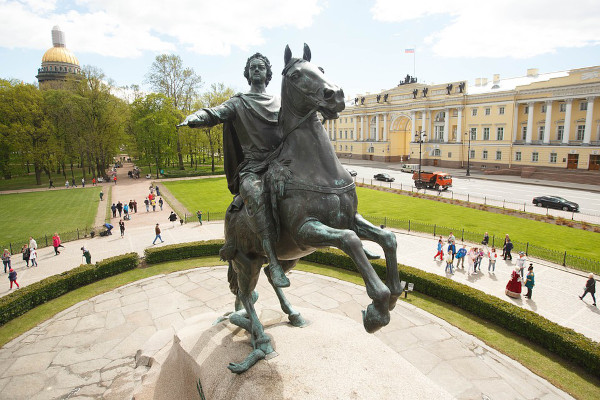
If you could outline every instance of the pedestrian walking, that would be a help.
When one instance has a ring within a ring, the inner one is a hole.
[[[119,200],[118,203],[116,205],[119,215],[119,218],[121,218],[123,209],[123,205]]]
[[[448,250],[445,261],[446,261],[446,265],[445,272],[451,274],[453,274],[453,255],[451,251],[452,250]]]
[[[17,289],[21,288],[17,282],[17,272],[10,268],[8,277],[10,282],[10,288],[12,291],[13,283],[17,286]]]
[[[101,190],[99,194],[100,200],[101,201],[103,201],[103,198],[104,194],[102,190]]]
[[[174,225],[177,220],[177,216],[172,210],[168,218],[168,220],[172,222],[172,227],[174,227]]]
[[[37,243],[33,237],[31,236],[30,235],[29,248],[32,249],[37,249]]]
[[[4,250],[1,257],[4,267],[4,273],[7,273],[7,267],[10,271],[11,269],[11,254],[9,250],[8,249],[4,249]]]
[[[158,222],[155,227],[155,235],[156,235],[154,240],[152,244],[154,245],[157,239],[160,239],[162,244],[163,241],[161,236],[161,232]]]
[[[72,185],[74,188],[77,187],[76,183],[75,182],[75,178],[72,178]]]
[[[59,235],[55,232],[52,238],[53,246],[55,251],[55,255],[59,255],[61,253],[58,250],[59,247],[65,247],[61,244],[61,240]]]
[[[65,185],[66,189],[70,188],[69,187],[69,182],[70,181],[66,180]]]
[[[121,236],[122,237],[124,237],[125,229],[125,225],[123,220],[119,220],[119,225]]]
[[[437,252],[434,257],[434,259],[435,261],[438,256],[440,257],[440,261],[442,261],[444,256],[443,251],[443,245],[441,237],[438,241],[437,246]]]
[[[92,182],[93,186],[96,186],[96,179],[97,178],[93,177]]]
[[[129,212],[132,213],[134,212],[133,202],[131,199],[128,204],[129,206]]]
[[[117,218],[116,217],[117,208],[114,202],[111,206],[112,216],[113,218]]]
[[[37,259],[37,252],[35,248],[30,248],[29,261],[30,259],[31,265],[32,267],[36,267],[38,266]]]
[[[456,255],[457,263],[456,267],[458,270],[459,265],[462,265],[462,267],[460,268],[464,269],[464,261],[466,257],[467,254],[466,245],[463,244],[462,248],[457,251]]]
[[[456,242],[455,241],[455,235],[454,237],[453,232],[450,232],[449,236],[448,237],[448,243]]]
[[[503,259],[506,259],[506,246],[509,240],[509,235],[507,234],[505,234],[505,239],[504,239],[502,255]]]
[[[161,212],[163,209],[163,201],[162,197],[158,199],[160,200],[158,201],[160,208]]]
[[[488,272],[492,271],[491,272],[495,273],[495,267],[498,256],[498,255],[494,246],[492,248],[488,255],[489,259],[488,270]]]
[[[525,286],[526,286],[528,290],[526,295],[524,296],[531,300],[532,294],[532,290],[535,284],[535,281],[533,269],[533,264],[530,263],[529,267],[528,268],[528,273],[526,277]]]
[[[85,258],[86,264],[91,264],[91,253],[85,247],[81,247],[81,249],[83,253],[83,257]]]
[[[51,188],[55,188],[54,184],[53,186],[53,181],[51,178],[49,181],[49,189]]]
[[[154,193],[154,186],[151,184],[149,187],[150,194],[153,195]]]
[[[467,274],[473,274],[476,272],[475,261],[477,257],[477,249],[475,248],[471,248],[468,252],[467,256],[468,258],[468,267]]]
[[[511,240],[509,238],[505,246],[505,251],[504,260],[508,259],[507,258],[512,261],[512,257],[511,252],[513,248],[513,244]]]
[[[116,173],[113,177],[113,181],[116,186],[117,183],[117,177]]]
[[[133,207],[134,213],[137,213],[137,203],[135,199],[133,201]]]
[[[451,252],[452,256],[452,261],[454,261],[456,251],[456,247],[455,242],[454,240],[449,240],[448,247],[448,251]]]
[[[129,206],[126,202],[123,206],[123,210],[126,221],[127,220],[129,219]]]
[[[586,293],[590,293],[593,300],[593,306],[596,306],[595,289],[595,282],[594,275],[595,274],[591,273],[588,276],[588,280],[586,281],[586,285],[584,289],[584,293],[580,297],[579,295],[580,300],[584,300],[582,299],[588,294]]]
[[[156,200],[153,198],[151,201],[151,203],[153,211],[154,213],[156,210]]]
[[[475,248],[474,257],[474,272],[480,271],[480,267],[483,256],[483,250],[479,248]]]
[[[82,187],[85,188],[85,178],[82,178],[81,181]]]
[[[144,203],[146,207],[146,211],[149,212],[149,205],[150,203],[148,198],[146,197],[144,201]]]
[[[202,213],[199,209],[196,214],[199,221],[200,225],[202,225]]]
[[[30,252],[29,248],[27,244],[24,244],[21,251],[22,255],[22,259],[26,262],[26,266],[29,267],[29,258]]]

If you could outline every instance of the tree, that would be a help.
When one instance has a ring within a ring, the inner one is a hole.
[[[140,159],[149,163],[154,161],[156,169],[156,177],[159,178],[159,172],[164,163],[173,153],[173,147],[177,140],[176,125],[179,120],[179,114],[169,98],[161,94],[150,94],[142,98],[135,100],[131,107],[132,111],[132,129],[137,147],[140,152]]]
[[[150,68],[145,81],[157,92],[162,94],[171,100],[174,108],[181,111],[180,118],[191,111],[191,107],[193,100],[197,97],[198,91],[202,84],[201,77],[195,73],[192,68],[184,68],[182,59],[178,55],[170,54],[163,54],[157,56]],[[179,167],[182,171],[184,168],[181,141],[177,133],[177,151]]]
[[[224,85],[223,83],[218,83],[216,84],[212,84],[210,91],[206,92],[202,95],[199,103],[197,103],[198,108],[204,108],[215,107],[230,99],[235,93],[233,89]],[[209,155],[211,158],[212,173],[215,171],[215,154],[218,154],[220,159],[222,152],[222,138],[223,132],[222,123],[213,127],[207,128],[201,128],[203,131],[208,142]]]

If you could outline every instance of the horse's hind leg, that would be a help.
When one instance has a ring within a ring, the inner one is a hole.
[[[279,300],[281,308],[288,316],[290,323],[294,326],[298,327],[302,327],[306,325],[306,322],[300,313],[299,313],[293,309],[291,304],[285,296],[282,289],[274,285],[271,279],[270,274],[268,270],[269,267],[265,267],[265,273],[269,282],[272,286]],[[280,259],[280,263],[285,273],[294,268],[298,261],[299,260],[287,260],[281,261]]]
[[[402,294],[403,288],[400,282],[397,261],[397,243],[395,235],[391,232],[378,228],[365,219],[360,214],[356,213],[355,217],[354,230],[361,239],[366,239],[375,242],[381,246],[384,252],[386,261],[386,284],[391,292],[389,304],[389,311],[395,307],[398,297]]]
[[[245,372],[258,361],[265,358],[266,354],[273,352],[270,339],[266,334],[254,307],[253,292],[258,280],[263,259],[257,260],[246,259],[242,260],[236,255],[234,262],[236,267],[238,282],[238,297],[244,307],[246,314],[240,313],[235,313],[229,316],[232,323],[245,329],[250,333],[253,350],[242,363],[230,363],[228,367],[232,372],[239,373]]]
[[[355,263],[365,282],[367,294],[373,301],[363,313],[363,323],[365,328],[369,333],[373,333],[382,327],[388,324],[390,319],[389,306],[390,291],[379,278],[367,258],[363,250],[361,241],[355,232],[350,230],[342,230],[329,227],[318,221],[311,220],[305,223],[300,229],[297,235],[302,243],[313,247],[332,246],[338,247],[351,257]]]

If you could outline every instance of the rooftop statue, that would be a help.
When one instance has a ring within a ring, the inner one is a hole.
[[[265,98],[262,108],[246,99],[247,95],[237,95],[219,108],[202,110],[186,118],[183,124],[194,127],[231,120],[236,132],[225,129],[224,134],[241,148],[238,176],[228,174],[228,181],[240,179],[240,191],[228,209],[225,218],[225,244],[220,252],[221,258],[229,262],[228,278],[232,292],[236,295],[236,312],[228,317],[232,323],[245,329],[250,333],[253,350],[242,362],[228,365],[231,372],[242,373],[274,350],[253,307],[258,295],[254,291],[263,265],[268,261],[265,272],[279,299],[282,308],[293,326],[303,326],[306,322],[287,300],[281,287],[286,286],[274,280],[282,276],[273,273],[274,266],[286,272],[293,268],[300,258],[313,252],[317,249],[331,246],[339,248],[352,258],[366,283],[367,294],[373,301],[363,312],[363,326],[371,334],[389,323],[390,313],[402,291],[398,273],[396,255],[396,240],[394,234],[374,226],[357,213],[358,200],[353,179],[340,163],[318,116],[317,111],[326,119],[336,119],[345,107],[343,90],[325,78],[323,71],[311,63],[311,49],[305,44],[303,58],[293,58],[289,47],[285,48],[280,110],[277,116],[274,103]],[[368,259],[369,254],[363,249],[361,239],[372,240],[384,249],[387,270],[385,284],[380,280]],[[261,211],[257,206],[269,212],[269,241],[257,233],[256,214]],[[251,73],[249,80],[252,94],[254,79],[258,82],[265,79]],[[250,182],[255,192],[244,192],[244,182]],[[261,196],[262,203],[250,198],[252,194]],[[256,128],[257,120],[263,121],[262,127]],[[248,114],[246,120],[238,117]]]

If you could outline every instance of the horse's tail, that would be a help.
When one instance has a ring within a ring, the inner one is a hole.
[[[228,265],[229,263],[227,275],[229,284],[230,291],[236,296],[238,295],[239,286],[238,285],[237,273],[233,267],[232,261],[228,261]]]

